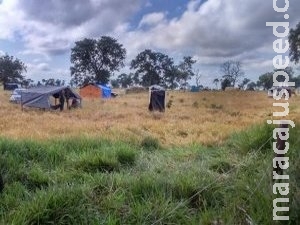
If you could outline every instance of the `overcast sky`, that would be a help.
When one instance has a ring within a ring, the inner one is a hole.
[[[70,49],[74,46],[74,42],[86,38],[99,38],[106,35],[116,38],[127,50],[126,62],[127,66],[123,71],[128,71],[129,62],[140,52],[148,48],[167,54],[177,63],[185,56],[193,56],[197,63],[194,68],[203,74],[202,84],[211,86],[214,79],[221,77],[220,66],[223,62],[233,59],[241,61],[245,72],[245,76],[254,81],[263,73],[273,70],[272,58],[276,55],[273,49],[273,42],[277,38],[273,35],[272,27],[267,27],[265,22],[290,22],[290,28],[294,28],[300,20],[300,0],[277,0],[277,5],[282,8],[289,1],[289,9],[282,14],[273,10],[273,0],[183,0],[0,0],[0,54],[8,53],[22,60],[27,66],[26,77],[36,80],[47,79],[52,77],[68,81],[70,80]],[[285,14],[289,15],[288,19],[283,18]]]

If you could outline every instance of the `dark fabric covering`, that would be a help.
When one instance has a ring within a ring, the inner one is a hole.
[[[18,88],[22,86],[21,85],[17,83],[4,83],[3,87],[5,91],[6,90],[13,90]]]
[[[157,111],[164,112],[165,110],[165,90],[161,89],[162,88],[153,87],[151,88],[150,86],[150,101],[148,109],[151,111]]]

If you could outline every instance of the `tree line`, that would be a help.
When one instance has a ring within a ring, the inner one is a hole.
[[[97,83],[106,84],[110,82],[112,86],[125,88],[134,85],[139,85],[147,87],[154,84],[158,84],[170,89],[181,88],[185,88],[188,84],[189,80],[194,77],[198,86],[200,86],[201,76],[193,67],[196,62],[191,56],[184,56],[180,62],[176,64],[173,58],[163,53],[149,49],[146,49],[138,54],[130,63],[130,74],[122,73],[112,80],[112,76],[125,66],[126,50],[116,39],[108,36],[103,36],[98,39],[92,39],[86,38],[76,42],[74,46],[71,50],[70,60],[71,64],[70,70],[71,78],[70,84],[76,86],[81,86],[88,83]],[[238,61],[228,60],[219,67],[223,77],[214,79],[213,82],[218,89],[219,83],[222,90],[228,87],[238,87],[242,89],[253,89],[260,87],[267,89],[273,86],[272,72],[268,72],[260,76],[257,82],[250,81],[250,79],[244,78],[244,73],[242,69],[242,63]],[[26,72],[26,65],[18,59],[7,54],[0,57],[0,83],[13,82],[17,82],[29,87],[34,82],[30,79],[26,79],[23,73]],[[298,23],[295,29],[291,29],[288,36],[290,53],[290,62],[299,63],[300,57],[300,23]],[[64,80],[49,78],[38,82],[38,84],[49,85],[64,85]],[[295,76],[291,67],[286,67],[285,71],[296,84],[296,86],[300,86],[300,76]]]

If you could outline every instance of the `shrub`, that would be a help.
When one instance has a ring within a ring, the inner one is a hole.
[[[167,108],[170,108],[172,106],[173,100],[170,99],[167,104]]]
[[[148,136],[144,138],[141,143],[141,147],[146,150],[150,150],[150,151],[154,150],[159,149],[160,145],[158,139],[155,138],[150,136]]]
[[[193,107],[198,108],[199,108],[199,104],[196,100],[192,105]]]
[[[117,158],[120,163],[126,165],[133,165],[135,163],[136,157],[136,152],[134,150],[128,149],[122,149],[117,152]]]

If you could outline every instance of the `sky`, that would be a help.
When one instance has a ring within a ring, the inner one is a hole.
[[[211,86],[214,79],[222,76],[219,65],[229,60],[236,60],[241,62],[247,78],[255,82],[262,73],[274,71],[273,58],[278,55],[273,48],[273,42],[278,38],[274,36],[272,27],[266,26],[266,22],[288,22],[290,28],[294,28],[300,20],[300,0],[274,0],[278,7],[282,8],[289,2],[286,12],[276,12],[273,7],[273,0],[185,0],[45,0],[0,0],[0,54],[12,55],[25,63],[27,67],[26,77],[36,81],[51,78],[60,79],[68,82],[71,78],[69,69],[71,65],[70,61],[71,49],[77,41],[87,38],[101,38],[101,36],[110,36],[116,39],[127,50],[125,68],[113,75],[116,76],[123,72],[129,72],[130,61],[146,48],[166,54],[174,59],[175,63],[179,63],[184,56],[191,56],[197,61],[194,66],[194,71],[201,74],[201,84],[205,86]],[[277,32],[283,32],[282,26]],[[279,55],[287,56],[288,52]]]

